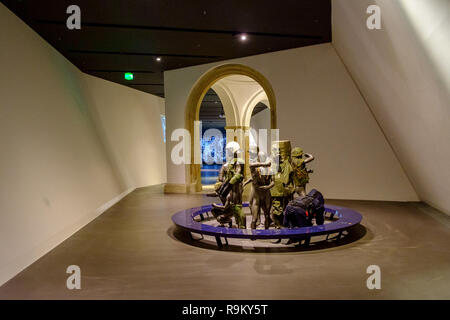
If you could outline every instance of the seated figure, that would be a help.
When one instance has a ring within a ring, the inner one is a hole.
[[[231,224],[231,216],[234,216],[237,224],[239,228],[244,229],[246,228],[246,217],[242,209],[243,178],[243,163],[238,157],[239,150],[234,153],[234,158],[228,163],[225,181],[224,185],[227,184],[223,189],[219,188],[219,195],[221,199],[224,198],[223,205],[212,204],[213,208],[211,212],[221,224],[227,223]],[[225,196],[225,192],[228,194]]]
[[[209,197],[219,197],[222,203],[225,204],[227,196],[231,189],[231,185],[230,185],[229,181],[232,176],[229,171],[231,171],[235,161],[234,154],[239,151],[239,146],[235,141],[228,143],[226,147],[227,161],[221,168],[218,176],[217,181],[214,186],[214,192],[206,194]]]

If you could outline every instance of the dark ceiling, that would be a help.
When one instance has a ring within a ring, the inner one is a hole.
[[[90,74],[160,96],[164,95],[163,71],[234,58],[328,42],[331,42],[331,0],[289,0],[283,1],[263,0],[97,0],[0,0],[4,4],[81,70]],[[66,28],[67,6],[77,4],[81,10],[81,30],[70,30]],[[123,74],[128,71],[134,73],[134,81],[126,81]],[[241,41],[239,36],[243,33],[248,35],[247,41]],[[161,57],[161,61],[156,61],[156,57]]]

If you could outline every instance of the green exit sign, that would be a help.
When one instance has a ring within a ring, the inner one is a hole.
[[[127,80],[133,80],[134,76],[133,77],[133,73],[130,73],[128,72],[124,74],[124,78]]]

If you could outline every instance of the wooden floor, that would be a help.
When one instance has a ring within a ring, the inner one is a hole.
[[[356,241],[339,245],[331,244],[308,250],[253,250],[248,247],[243,250],[228,249],[224,251],[214,250],[212,246],[186,243],[179,240],[183,235],[174,231],[170,218],[173,213],[182,209],[208,203],[212,200],[202,195],[170,195],[156,194],[149,189],[139,189],[134,192],[0,288],[0,299],[450,299],[450,218],[422,204],[360,201],[330,201],[326,203],[350,207],[362,213],[364,228],[360,228]],[[82,275],[81,290],[67,290],[66,285],[66,267],[74,264],[80,266]],[[366,286],[366,268],[373,264],[381,266],[381,290],[368,290]]]

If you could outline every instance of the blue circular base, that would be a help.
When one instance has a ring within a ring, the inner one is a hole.
[[[227,238],[242,238],[255,240],[258,239],[309,239],[314,236],[325,235],[337,233],[342,234],[342,232],[359,224],[362,220],[361,214],[348,208],[326,205],[325,208],[325,214],[329,213],[330,218],[337,217],[337,220],[326,224],[314,226],[288,229],[243,229],[223,227],[217,227],[195,221],[194,218],[200,215],[203,219],[203,214],[209,212],[213,206],[207,205],[201,207],[191,208],[175,213],[172,217],[173,223],[178,227],[187,231],[203,235],[215,236],[219,246],[221,245],[219,241],[220,237]],[[248,208],[248,203],[244,203],[243,206]]]

